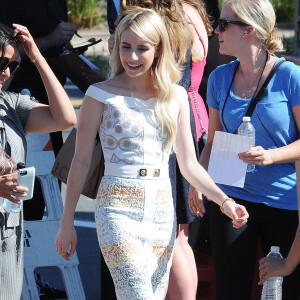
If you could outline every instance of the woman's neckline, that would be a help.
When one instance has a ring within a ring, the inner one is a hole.
[[[124,97],[133,99],[140,100],[144,102],[147,102],[155,99],[158,97],[152,97],[145,99],[144,99],[130,95],[123,95],[119,94],[109,91],[106,90],[101,87],[97,86],[94,85],[94,87],[99,89],[108,94],[118,97],[118,96],[120,97]]]

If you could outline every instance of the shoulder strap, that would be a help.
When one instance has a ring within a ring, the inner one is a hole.
[[[246,116],[251,116],[252,115],[256,105],[264,96],[266,93],[266,88],[271,79],[277,70],[280,66],[282,64],[286,61],[285,60],[281,60],[274,66],[273,67],[262,86],[256,95],[251,102],[245,115]]]

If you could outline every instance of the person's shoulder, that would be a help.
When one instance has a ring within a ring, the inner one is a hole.
[[[15,106],[16,104],[19,100],[19,98],[20,94],[14,92],[6,91],[2,91],[1,96],[0,94],[1,99],[5,99],[3,100],[11,106]]]
[[[177,94],[181,95],[185,95],[187,94],[186,89],[182,86],[178,84],[173,84],[172,88],[176,95]]]
[[[114,89],[112,89],[111,79],[108,79],[108,80],[97,83],[92,84],[87,90],[85,94],[86,98],[92,98],[101,102],[105,103],[111,98],[115,96],[115,93],[113,93]]]
[[[283,62],[280,67],[283,70],[287,70],[294,71],[294,70],[299,72],[300,71],[300,67],[299,65],[294,63],[294,62],[286,60],[283,58],[277,60],[277,63],[281,61],[283,61]]]
[[[173,90],[173,95],[175,95],[175,98],[174,96],[175,101],[181,105],[181,104],[185,102],[186,99],[188,99],[188,95],[186,89],[182,86],[177,84],[173,84],[172,88]]]
[[[182,3],[182,7],[185,14],[186,14],[192,19],[196,18],[200,18],[201,20],[201,18],[197,9],[191,5],[187,3]]]
[[[275,75],[279,78],[284,80],[286,83],[286,80],[296,80],[297,82],[300,81],[300,66],[294,63],[295,62],[288,61],[283,58],[279,58],[275,63],[275,65],[281,62],[283,63],[279,66],[279,67]]]

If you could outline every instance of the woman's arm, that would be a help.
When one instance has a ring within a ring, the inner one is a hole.
[[[181,105],[178,121],[177,137],[176,138],[177,160],[182,174],[189,182],[193,186],[212,200],[220,206],[228,196],[219,189],[205,170],[198,162],[194,150],[189,120],[190,119],[189,106],[188,100],[186,98]],[[225,213],[233,220],[234,227],[239,227],[245,224],[248,218],[248,214],[243,206],[241,206],[232,201],[226,201],[224,204]]]
[[[67,183],[67,187],[65,205],[61,220],[61,224],[56,239],[56,246],[58,249],[59,253],[65,260],[69,260],[69,257],[73,255],[75,251],[77,240],[74,224],[74,215],[77,203],[84,185],[91,161],[92,153],[96,135],[99,129],[104,109],[104,104],[89,97],[90,96],[85,96],[81,109],[77,132],[75,152],[70,169]],[[69,245],[71,245],[70,251],[68,252]]]
[[[25,129],[26,132],[50,132],[62,130],[76,124],[76,116],[71,102],[64,89],[61,85],[44,58],[41,54],[27,28],[18,24],[14,24],[16,34],[21,33],[18,37],[22,43],[27,54],[30,60],[34,62],[40,74],[47,92],[49,103],[49,105],[35,104],[30,113]]]
[[[260,285],[264,283],[268,278],[275,276],[285,276],[290,275],[300,262],[300,226],[298,226],[297,232],[291,249],[287,258],[281,258],[283,259],[272,257],[267,257],[260,259],[259,264]]]

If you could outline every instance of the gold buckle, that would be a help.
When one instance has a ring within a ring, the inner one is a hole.
[[[139,174],[141,175],[139,176],[145,177],[147,174],[147,169],[140,169]]]
[[[155,177],[159,177],[160,175],[160,169],[155,169],[154,172],[153,176]]]

